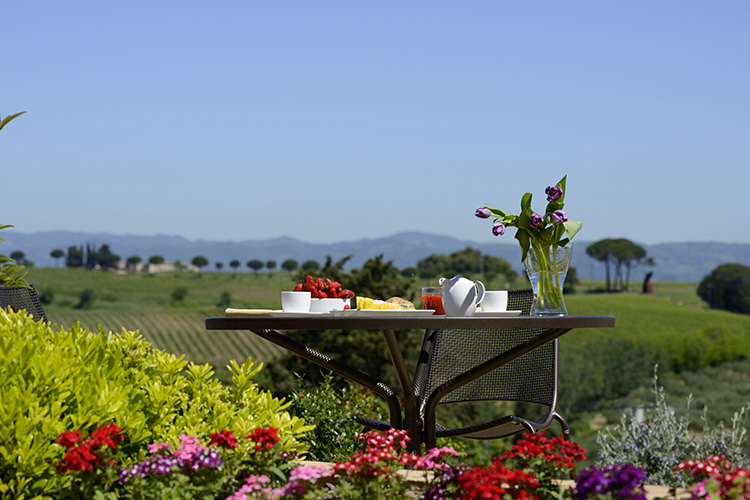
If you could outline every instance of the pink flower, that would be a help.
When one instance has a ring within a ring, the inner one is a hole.
[[[153,455],[158,454],[162,452],[167,452],[171,450],[171,444],[164,442],[159,443],[153,443],[147,446],[148,451]]]

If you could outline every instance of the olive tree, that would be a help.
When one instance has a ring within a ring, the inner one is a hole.
[[[64,250],[58,248],[51,251],[50,256],[56,260],[56,266],[59,267],[59,262],[61,258],[65,256],[65,254]]]
[[[607,238],[596,242],[590,245],[586,249],[587,255],[605,264],[606,276],[606,291],[613,291],[610,269],[611,264],[615,272],[614,279],[615,284],[618,284],[617,290],[626,290],[629,285],[630,274],[632,267],[639,265],[654,265],[653,259],[648,257],[645,249],[629,240],[623,238],[615,239],[611,239]]]
[[[257,277],[257,273],[264,265],[262,261],[257,259],[252,259],[247,262],[248,269],[249,268],[253,270]]]
[[[200,272],[202,273],[202,267],[207,266],[209,262],[207,258],[201,255],[198,255],[193,258],[191,262],[194,266],[198,267]]]

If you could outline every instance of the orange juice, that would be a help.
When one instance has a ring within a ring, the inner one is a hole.
[[[442,295],[422,295],[422,303],[423,309],[431,309],[435,310],[434,315],[446,315],[443,306]]]

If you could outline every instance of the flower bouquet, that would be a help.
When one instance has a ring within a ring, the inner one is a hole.
[[[495,236],[503,235],[507,227],[517,227],[515,237],[521,246],[523,262],[534,291],[534,302],[531,313],[539,315],[566,315],[567,311],[563,299],[563,284],[570,262],[572,247],[570,241],[582,227],[582,221],[569,221],[563,209],[566,187],[566,175],[554,186],[548,186],[545,191],[548,203],[543,215],[531,209],[532,193],[525,193],[521,200],[521,212],[517,215],[511,214],[495,207],[486,205],[477,209],[475,215],[483,219],[494,217],[492,231]]]

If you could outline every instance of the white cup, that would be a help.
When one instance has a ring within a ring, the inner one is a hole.
[[[281,297],[282,307],[285,312],[309,312],[311,305],[311,293],[306,291],[281,291]]]
[[[481,304],[481,310],[484,312],[504,312],[507,310],[508,292],[507,290],[486,290],[484,299]]]

